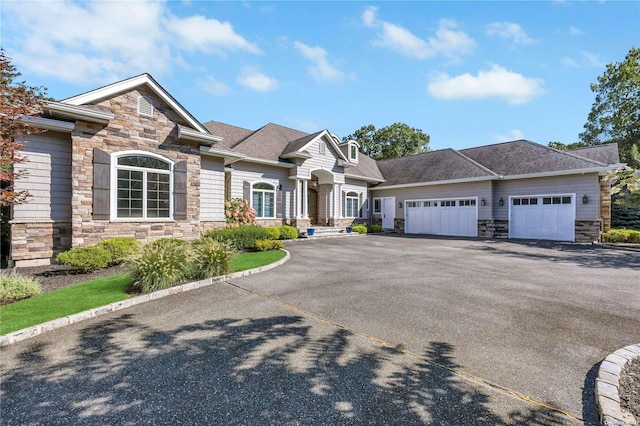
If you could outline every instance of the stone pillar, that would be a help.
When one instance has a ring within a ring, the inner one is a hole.
[[[304,219],[309,219],[308,212],[308,180],[303,180],[302,183],[302,214]]]
[[[608,232],[611,228],[611,186],[607,176],[599,176],[600,194],[600,198],[599,202],[600,206],[600,218],[602,221],[602,232]]]
[[[295,181],[295,187],[294,191],[295,205],[294,216],[296,219],[300,219],[300,206],[301,202],[300,185],[300,179],[296,178]]]

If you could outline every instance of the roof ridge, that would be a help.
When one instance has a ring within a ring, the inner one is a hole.
[[[457,150],[452,148],[450,148],[452,151],[461,157],[477,167],[495,176],[499,176],[499,174],[478,162],[468,157]]]
[[[552,148],[548,146],[525,140],[527,143],[544,148],[544,149],[572,157],[580,160],[589,162],[594,164],[598,166],[607,166],[606,164],[593,160],[581,156],[576,154],[573,154],[569,151],[562,151]]]
[[[572,149],[567,150],[566,152],[573,152],[588,149],[596,149],[607,146],[616,145],[617,145],[617,142],[610,142],[608,143],[600,144],[589,146]]]
[[[494,143],[493,144],[483,145],[472,147],[461,149],[460,151],[470,150],[473,149],[482,148],[500,145],[513,143],[516,142],[526,142],[537,145],[541,145],[534,142],[530,141],[526,139],[515,139],[517,140],[506,141]]]
[[[261,129],[255,130],[257,131],[270,125],[276,126],[279,127],[286,129],[295,131],[300,133],[311,134],[306,132],[286,126],[271,122],[268,123],[260,128]]]

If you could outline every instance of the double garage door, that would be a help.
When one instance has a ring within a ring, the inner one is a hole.
[[[510,197],[510,206],[509,234],[510,238],[540,239],[546,240],[575,241],[575,195],[555,195],[553,196]]]
[[[477,237],[477,199],[471,199],[416,200],[406,202],[405,231],[406,233]]]

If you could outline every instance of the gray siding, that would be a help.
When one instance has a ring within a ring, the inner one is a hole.
[[[15,186],[16,190],[28,190],[31,195],[26,204],[14,206],[14,220],[22,221],[27,219],[65,221],[71,221],[71,140],[68,134],[47,131],[41,134],[30,135],[24,151],[18,153],[28,160],[17,167],[26,171],[26,176],[16,181]]]
[[[343,194],[342,195],[342,210],[341,215],[345,217],[346,211],[346,194],[352,191],[358,193],[359,197],[359,207],[360,213],[362,218],[368,218],[368,209],[363,209],[367,199],[367,185],[365,182],[352,179],[346,179],[345,183],[342,187]]]
[[[398,202],[404,203],[405,200],[428,199],[478,197],[478,220],[491,219],[492,190],[490,181],[464,183],[414,187],[378,190],[371,191],[371,198],[396,197],[396,207],[395,218],[404,218],[404,207],[399,209]],[[485,198],[485,206],[480,206],[480,199]],[[372,217],[380,217],[380,213],[376,213]]]
[[[224,160],[218,158],[203,156],[201,160],[201,182],[200,205],[200,220],[224,220],[224,190],[225,186],[224,173]]]
[[[509,196],[547,195],[560,194],[576,194],[576,220],[597,220],[599,216],[599,182],[597,172],[586,175],[575,175],[515,180],[495,181],[494,190],[495,200],[504,199],[504,206],[500,207],[496,201],[494,212],[494,218],[498,220],[507,220],[509,210],[508,206]],[[582,197],[586,194],[589,200],[587,204],[582,204]]]
[[[231,198],[244,198],[243,188],[243,183],[246,182],[254,183],[259,181],[269,183],[277,186],[282,183],[283,218],[291,218],[293,214],[292,198],[291,194],[295,185],[295,181],[289,178],[289,169],[273,166],[251,163],[237,162],[233,164],[233,170],[231,176]]]

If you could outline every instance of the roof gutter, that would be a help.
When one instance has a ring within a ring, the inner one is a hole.
[[[41,129],[65,133],[71,133],[75,128],[75,123],[64,121],[38,117],[27,116],[23,116],[18,120],[23,124]]]
[[[220,142],[224,139],[221,137],[202,133],[202,132],[178,126],[178,139],[190,141],[197,142],[204,145],[210,146],[218,142]]]
[[[279,161],[260,159],[258,158],[246,156],[242,158],[242,162],[243,161],[260,164],[270,165],[279,167],[290,168],[295,168],[296,166],[295,164]]]
[[[618,169],[622,165],[618,164],[614,164],[616,165],[602,166],[571,170],[565,170],[546,172],[532,173],[515,175],[499,176],[497,180],[509,180],[526,179],[533,178],[550,177],[566,175],[586,174],[595,173],[605,172]]]
[[[385,181],[386,180],[382,179],[367,177],[351,174],[344,173],[345,177],[348,178],[360,180],[367,182],[374,183],[381,183]]]
[[[425,186],[431,186],[449,184],[489,181],[499,179],[495,176],[482,176],[484,177],[467,178],[447,180],[440,181],[426,182],[422,182],[402,184],[383,186],[373,187],[369,190],[380,190],[402,188],[407,188]]]
[[[91,110],[77,106],[54,102],[56,103],[49,103],[43,106],[43,110],[54,116],[72,119],[79,119],[85,121],[106,124],[115,118],[114,114]]]

